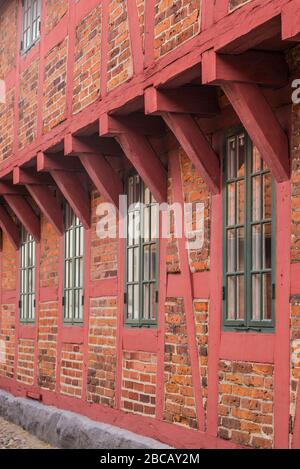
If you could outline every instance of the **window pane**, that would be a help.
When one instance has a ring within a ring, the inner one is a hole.
[[[262,159],[259,152],[258,151],[256,147],[253,147],[253,166],[252,171],[253,173],[260,172],[262,169]]]
[[[256,271],[261,269],[261,226],[259,225],[254,225],[252,228],[252,270]]]
[[[228,216],[227,225],[230,226],[235,225],[235,184],[233,183],[228,185],[227,194],[228,192],[228,200],[227,204],[228,208],[227,207]]]
[[[133,280],[134,282],[138,282],[139,281],[140,271],[139,273],[140,263],[139,257],[140,253],[139,248],[135,248],[134,251],[134,258],[133,271],[134,275],[133,276]]]
[[[228,179],[232,179],[236,177],[236,172],[237,174],[236,167],[236,138],[234,137],[228,141],[228,145],[227,164],[227,175]]]
[[[134,309],[133,313],[134,315],[134,319],[139,319],[139,308],[140,290],[139,285],[134,285]]]
[[[227,317],[230,321],[235,319],[235,287],[236,277],[232,276],[233,277],[228,277],[227,282]]]
[[[150,245],[146,245],[145,247],[144,245],[144,274],[143,279],[146,280],[151,280],[149,279],[150,267],[150,255],[151,249]]]
[[[263,214],[263,218],[266,219],[270,219],[272,215],[272,181],[271,174],[265,174],[263,177],[263,192],[264,200],[263,207],[264,209]]]
[[[245,276],[241,275],[237,277],[237,319],[242,320],[244,319],[245,311],[244,304],[245,306],[245,292],[244,277]]]
[[[157,318],[157,312],[156,293],[156,286],[155,284],[151,284],[151,289],[150,308],[150,319],[152,320],[156,320]]]
[[[252,276],[252,319],[256,321],[259,321],[261,317],[261,276],[260,274],[256,274]]]
[[[244,271],[245,265],[245,247],[244,242],[245,244],[244,228],[241,228],[237,230],[237,271],[242,272]]]
[[[143,301],[144,305],[143,310],[144,308],[143,314],[143,318],[145,319],[149,319],[150,317],[150,286],[149,284],[145,284],[144,286]]]
[[[236,240],[235,231],[234,229],[232,230],[228,230],[227,234],[228,238],[227,245],[227,270],[230,274],[236,271],[236,261],[235,257],[236,253]]]
[[[157,244],[153,244],[151,247],[151,280],[154,281],[156,280],[157,270],[158,253],[157,252]]]
[[[237,222],[240,226],[241,225],[245,223],[245,185],[244,181],[239,181],[237,184]]]
[[[263,319],[266,320],[270,320],[272,317],[272,282],[271,273],[267,273],[263,275]]]
[[[238,139],[238,167],[237,176],[240,177],[244,177],[245,173],[245,149],[246,151],[245,142],[245,137],[244,135],[240,135]]]
[[[133,286],[129,285],[128,287],[128,291],[127,308],[127,315],[128,319],[133,319]]]
[[[257,221],[261,219],[261,177],[260,175],[252,178],[252,219],[253,221]]]
[[[133,249],[128,249],[128,257],[127,261],[128,265],[127,278],[128,282],[132,282],[133,280]]]
[[[264,224],[263,229],[263,268],[266,269],[271,269],[272,267],[272,227],[271,223],[266,223],[268,224]]]

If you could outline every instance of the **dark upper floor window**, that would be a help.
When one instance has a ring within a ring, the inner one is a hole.
[[[22,37],[21,50],[23,53],[27,51],[36,43],[40,36],[40,26],[41,4],[41,0],[22,0],[23,16],[23,20]]]
[[[64,247],[64,284],[63,303],[64,311],[64,323],[75,324],[83,322],[84,296],[84,268],[83,264],[84,260],[84,229],[79,219],[74,213],[70,206],[66,202],[65,207],[65,224]]]
[[[228,137],[226,144],[226,153],[223,171],[223,195],[224,201],[223,224],[224,228],[223,245],[223,311],[224,325],[233,328],[263,330],[274,327],[275,271],[275,203],[273,178],[257,150],[252,144],[245,132],[241,131]]]
[[[125,322],[129,325],[139,327],[155,325],[157,323],[158,305],[158,270],[159,248],[159,214],[158,205],[153,196],[137,174],[128,178],[127,185],[128,202],[127,225],[126,270],[125,305]]]
[[[30,323],[35,321],[35,304],[36,274],[36,243],[32,236],[22,227],[20,254],[20,299],[19,303],[20,315],[20,321],[26,323]]]

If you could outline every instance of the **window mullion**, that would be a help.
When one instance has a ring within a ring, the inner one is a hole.
[[[252,146],[247,135],[245,135],[246,154],[245,163],[245,184],[246,188],[245,197],[246,197],[245,204],[246,209],[245,222],[245,261],[245,326],[248,328],[251,322],[252,314],[252,244],[252,202],[252,153]]]

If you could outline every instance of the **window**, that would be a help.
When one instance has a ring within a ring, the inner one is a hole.
[[[33,323],[35,320],[35,270],[36,248],[36,243],[32,236],[22,227],[20,254],[20,299],[19,303],[20,315],[20,321],[24,323]]]
[[[22,52],[26,52],[36,43],[39,38],[40,34],[40,26],[41,4],[41,0],[23,0],[22,4],[23,8],[23,22],[22,41],[21,48]]]
[[[64,292],[63,296],[64,318],[64,323],[74,324],[83,322],[84,290],[83,253],[84,255],[84,230],[80,220],[76,216],[68,204],[65,204],[65,224],[64,247]]]
[[[274,327],[275,271],[275,203],[273,178],[258,152],[244,132],[228,137],[225,162],[223,170],[224,178],[223,192],[224,202],[224,234],[223,241],[224,245],[223,270],[223,299],[224,325],[235,328],[260,330]]]
[[[138,327],[149,326],[157,324],[158,304],[158,281],[159,233],[159,214],[158,205],[149,190],[144,184],[138,175],[129,176],[127,187],[128,199],[127,230],[126,263],[126,283],[125,298],[126,324]]]

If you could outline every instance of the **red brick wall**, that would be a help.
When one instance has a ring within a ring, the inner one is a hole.
[[[129,31],[127,6],[127,2],[119,0],[111,0],[109,4],[109,53],[108,68],[107,87],[109,91],[115,88],[115,87],[128,80],[132,75],[133,70],[132,65],[132,59],[130,38]]]
[[[5,363],[0,363],[0,374],[8,378],[13,378],[15,370],[15,322],[16,306],[13,302],[12,304],[2,304],[0,309],[1,313],[1,318],[0,339],[4,342],[5,350]]]
[[[18,352],[17,375],[17,380],[25,384],[33,385],[34,381],[34,353],[35,345],[34,340],[20,339],[18,345]]]
[[[205,412],[207,407],[208,389],[208,336],[209,306],[208,301],[204,301],[199,299],[194,299],[194,312],[196,332],[196,337],[197,341],[200,371],[203,403]]]
[[[41,232],[40,255],[40,288],[58,287],[59,265],[59,237],[56,232],[52,224],[45,219],[45,217],[41,217]]]
[[[12,69],[15,65],[16,60],[17,40],[17,8],[18,0],[12,0],[8,2],[7,1],[4,7],[0,11],[0,79],[4,79],[4,78]]]
[[[23,148],[34,141],[36,137],[37,127],[37,116],[38,82],[38,61],[36,59],[21,75],[20,89],[19,112],[19,144],[20,148]]]
[[[6,101],[5,106],[0,104],[0,126],[1,130],[0,139],[0,156],[1,160],[4,160],[11,156],[13,150],[14,114],[15,92],[14,88],[8,91],[6,95]]]
[[[181,167],[182,183],[184,199],[185,203],[193,204],[193,223],[192,227],[186,226],[189,231],[190,227],[194,232],[196,228],[195,222],[196,204],[203,204],[204,208],[204,232],[198,233],[199,238],[203,236],[204,242],[201,249],[194,249],[192,243],[190,244],[189,257],[190,268],[192,272],[196,272],[209,270],[210,264],[210,220],[211,206],[210,193],[208,188],[185,153],[181,149],[180,153]],[[194,241],[192,237],[190,241]]]
[[[68,40],[66,39],[51,50],[47,56],[45,62],[44,89],[44,98],[43,102],[44,106],[43,115],[43,128],[44,134],[66,119],[66,85],[67,63],[67,50]]]
[[[118,262],[118,245],[119,247],[118,239],[113,240],[109,238],[105,239],[99,239],[96,231],[99,220],[99,216],[96,214],[97,206],[101,203],[106,201],[96,191],[92,191],[92,218],[91,241],[91,280],[97,280],[116,277],[117,276]]]
[[[274,371],[274,366],[270,365],[246,362],[233,362],[222,360],[219,365],[219,436],[239,444],[260,448],[268,449],[273,447],[273,411],[274,395],[273,391]]]
[[[188,347],[186,321],[183,298],[167,298],[165,308],[165,352],[164,363],[165,385],[165,398],[164,419],[168,422],[196,429],[198,427],[192,378],[192,373],[190,357]]]
[[[57,352],[58,313],[58,304],[56,300],[51,302],[42,302],[39,306],[39,325],[38,344],[39,362],[38,367],[39,371],[38,382],[40,387],[46,389],[53,391],[55,390],[56,380]]]
[[[123,370],[122,383],[121,406],[124,411],[145,415],[151,417],[155,417],[156,391],[157,358],[156,354],[144,352],[135,352],[125,351],[123,354]]]
[[[168,273],[180,273],[180,263],[178,246],[178,242],[174,235],[174,225],[175,219],[173,210],[170,215],[171,219],[170,220],[170,237],[167,241],[167,250],[166,257],[167,269]],[[172,178],[169,177],[168,182],[168,204],[173,205],[173,195]]]
[[[117,302],[116,298],[95,298],[90,300],[89,327],[88,375],[87,381],[88,401],[105,405],[112,407],[114,406],[116,371],[116,337],[117,315]]]
[[[2,290],[4,291],[15,290],[17,285],[17,256],[18,254],[11,243],[7,236],[3,233],[3,239],[2,243],[3,247],[2,260],[2,273],[1,277],[2,285]]]
[[[78,398],[82,398],[83,372],[83,346],[75,344],[63,344],[61,355],[60,383],[61,387],[61,394],[67,395]]]
[[[59,22],[68,12],[68,7],[69,1],[67,0],[46,0],[46,34],[48,34]]]
[[[155,43],[154,48],[155,58],[157,59],[166,54],[197,34],[200,32],[200,22],[201,0],[193,0],[188,2],[184,0],[156,0],[155,13]]]
[[[100,69],[101,65],[100,61],[101,57],[101,6],[98,6],[88,15],[81,21],[76,30],[75,60],[74,73],[73,113],[76,113],[99,98],[100,96]]]

